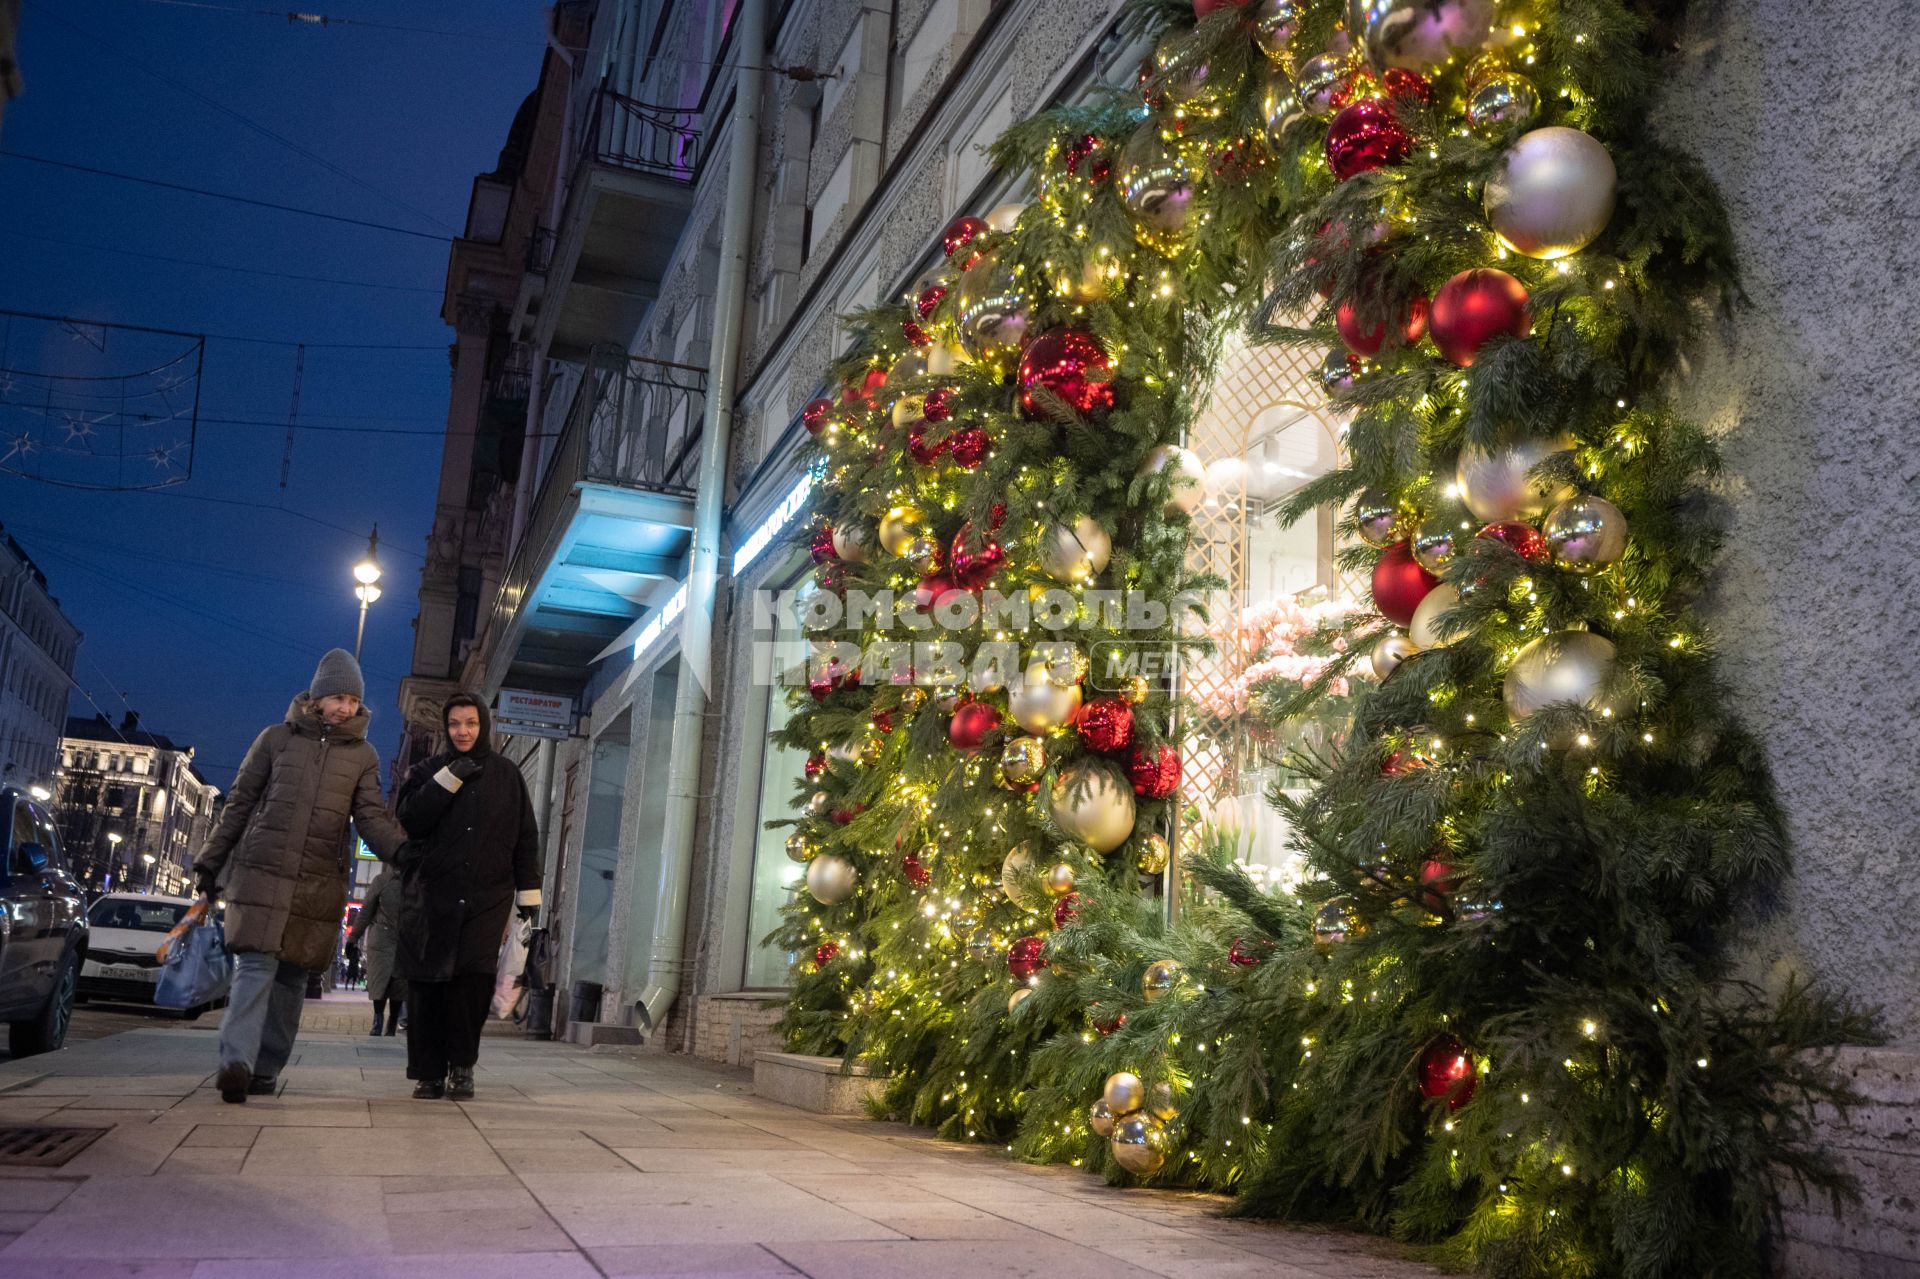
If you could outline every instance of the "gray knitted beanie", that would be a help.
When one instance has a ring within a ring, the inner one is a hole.
[[[358,661],[345,649],[335,648],[326,653],[319,662],[309,690],[310,697],[318,700],[330,695],[344,694],[364,701],[364,682]]]

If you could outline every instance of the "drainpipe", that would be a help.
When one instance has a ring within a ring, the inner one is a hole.
[[[671,730],[667,798],[647,969],[635,1001],[640,1022],[650,1031],[660,1028],[680,991],[698,801],[705,706],[710,686],[713,616],[717,587],[722,505],[739,359],[756,179],[766,39],[766,0],[741,0],[737,44],[739,69],[732,118],[726,194],[710,343],[709,385],[703,413],[701,448],[675,703]]]

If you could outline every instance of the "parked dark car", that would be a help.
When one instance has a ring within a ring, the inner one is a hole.
[[[4,818],[5,856],[0,859],[0,1020],[9,1023],[10,1052],[17,1057],[57,1050],[63,1045],[70,1022],[89,934],[83,893],[62,856],[55,827],[45,807],[12,786],[0,786],[0,818]]]

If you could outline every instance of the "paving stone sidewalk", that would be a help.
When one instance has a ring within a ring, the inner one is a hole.
[[[680,1058],[488,1039],[472,1103],[411,1101],[400,1041],[327,1034],[302,1037],[281,1096],[225,1106],[209,1086],[213,1036],[177,1028],[140,1029],[0,1066],[0,1122],[103,1127],[109,1131],[60,1169],[0,1168],[0,1276],[69,1279],[140,1275],[141,1279],[538,1279],[545,1276],[809,1276],[815,1279],[1206,1276],[1210,1279],[1407,1279],[1439,1273],[1398,1257],[1381,1241],[1221,1219],[1216,1197],[1111,1188],[1075,1170],[1030,1168],[900,1126],[808,1114],[754,1097],[746,1074]]]

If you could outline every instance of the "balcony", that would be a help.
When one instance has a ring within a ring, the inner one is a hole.
[[[703,148],[695,113],[647,105],[602,86],[591,98],[561,218],[549,245],[536,250],[545,258],[536,297],[529,295],[524,313],[534,346],[556,359],[578,360],[600,344],[627,347],[648,313],[689,215]]]
[[[615,349],[592,351],[480,643],[483,683],[489,694],[504,686],[572,695],[583,689],[592,665],[645,623],[682,579],[691,526],[706,371],[690,366],[623,356]]]

